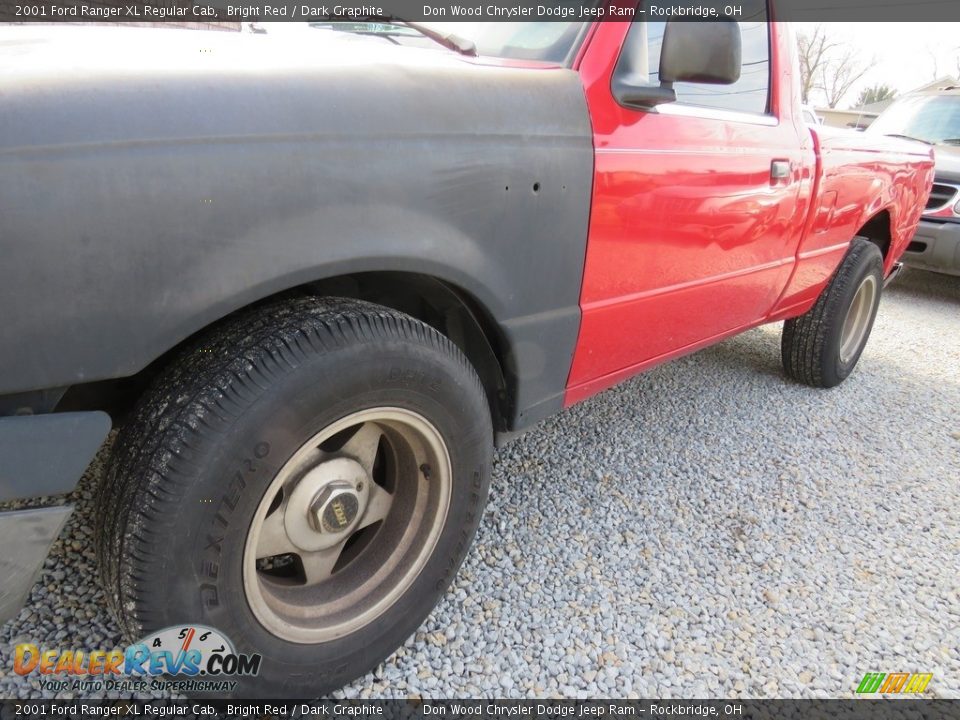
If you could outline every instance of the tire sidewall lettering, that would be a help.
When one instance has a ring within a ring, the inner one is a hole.
[[[254,477],[261,467],[257,461],[265,460],[270,455],[271,447],[269,442],[261,440],[254,445],[250,455],[239,462],[240,468],[234,472],[227,487],[221,496],[204,534],[204,549],[201,554],[200,573],[202,580],[200,587],[201,602],[206,612],[220,607],[219,581],[221,577],[223,546],[235,511],[242,498],[243,493],[250,485],[248,477]]]

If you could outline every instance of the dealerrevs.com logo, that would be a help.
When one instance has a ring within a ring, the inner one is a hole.
[[[234,690],[237,684],[236,677],[254,676],[259,673],[262,655],[237,653],[231,641],[216,629],[199,625],[170,627],[150,635],[122,650],[43,649],[32,643],[23,643],[16,646],[14,656],[14,671],[21,676],[36,674],[40,679],[40,688],[45,691],[59,692],[68,690],[142,692],[161,689],[178,691],[225,692]]]

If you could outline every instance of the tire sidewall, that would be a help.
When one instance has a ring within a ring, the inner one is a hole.
[[[234,642],[238,651],[263,655],[259,677],[239,679],[235,695],[277,696],[328,692],[374,667],[397,648],[417,628],[442,595],[463,560],[482,515],[487,489],[492,435],[487,404],[471,370],[457,358],[410,340],[351,345],[311,357],[300,366],[280,374],[230,426],[197,454],[204,459],[184,495],[178,527],[184,530],[170,540],[166,578],[155,578],[163,605],[156,623],[160,627],[196,621],[217,628]],[[444,438],[452,463],[452,486],[448,514],[434,552],[415,581],[390,609],[366,626],[342,638],[319,645],[298,644],[274,636],[261,625],[249,607],[243,588],[243,554],[250,522],[277,472],[302,443],[334,422],[356,411],[384,406],[408,409],[429,419]]]
[[[850,375],[856,365],[868,342],[877,314],[883,287],[883,265],[882,256],[877,246],[868,241],[862,241],[863,245],[848,256],[848,261],[841,268],[843,280],[832,303],[833,307],[830,316],[832,321],[826,335],[823,350],[823,383],[828,387],[837,385]],[[864,280],[872,274],[877,282],[877,291],[874,299],[868,326],[860,346],[846,362],[842,362],[840,352],[843,326],[856,294]]]

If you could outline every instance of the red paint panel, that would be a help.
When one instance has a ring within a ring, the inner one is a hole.
[[[789,275],[792,263],[788,262],[747,274],[725,278],[709,284],[700,283],[648,296],[584,310],[582,325],[573,372],[587,381],[624,369],[629,369],[652,360],[664,359],[676,351],[693,346],[704,339],[744,326],[759,318],[757,308],[770,306]],[[729,325],[729,318],[750,318]],[[718,322],[717,314],[722,315],[723,320]]]
[[[792,317],[807,311],[813,304],[843,258],[852,239],[870,219],[881,213],[889,228],[890,244],[885,260],[885,272],[889,273],[911,239],[928,197],[933,176],[931,151],[916,143],[818,127],[816,141],[820,170],[814,195],[817,199],[809,228],[798,249],[796,270],[771,316],[771,320]]]
[[[606,384],[603,378],[622,377],[732,331],[754,324],[766,316],[786,286],[804,227],[813,181],[814,157],[809,132],[793,120],[789,111],[768,117],[723,119],[670,112],[645,112],[622,107],[612,97],[610,81],[618,50],[628,27],[626,23],[603,23],[598,27],[580,69],[594,126],[596,151],[594,192],[581,305],[583,312],[581,332],[568,384],[568,403],[583,394],[582,385],[593,391]],[[786,181],[771,181],[771,164],[775,159],[790,162],[791,174]],[[776,51],[771,59],[773,77],[790,77],[791,67]],[[793,107],[774,81],[772,108]],[[772,47],[778,48],[776,25],[772,26]]]

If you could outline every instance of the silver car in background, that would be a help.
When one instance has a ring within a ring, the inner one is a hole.
[[[872,134],[881,134],[909,138],[935,146],[936,167],[934,185],[916,234],[901,259],[906,266],[960,276],[960,87],[947,87],[942,89],[907,95],[892,104],[865,132]]]

